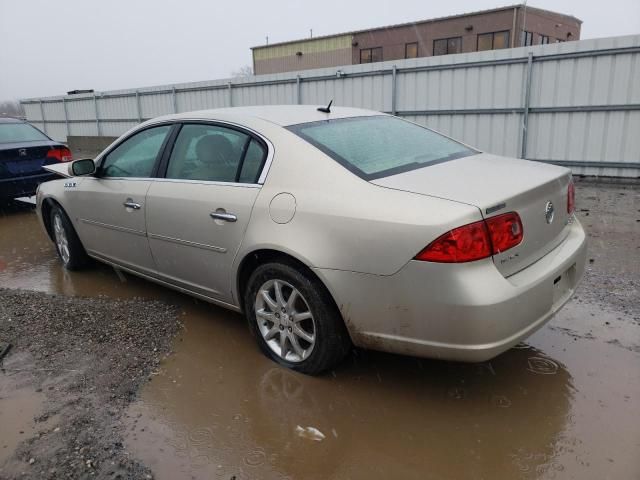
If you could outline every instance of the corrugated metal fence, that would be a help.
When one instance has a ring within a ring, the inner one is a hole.
[[[259,76],[242,79],[220,80],[79,95],[22,100],[28,120],[57,140],[65,140],[68,135],[117,136],[144,120],[168,113],[222,107],[267,104],[326,104],[332,98],[336,105],[360,107],[389,112],[429,126],[488,152],[562,164],[581,174],[640,177],[640,35],[635,35],[511,49],[433,57]]]

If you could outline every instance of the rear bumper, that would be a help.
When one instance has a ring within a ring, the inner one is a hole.
[[[571,298],[583,273],[586,255],[586,235],[577,220],[570,227],[568,235],[560,245],[525,270],[506,278],[499,273],[491,259],[461,264],[446,264],[412,261],[396,274],[389,276],[379,276],[332,270],[316,270],[334,296],[355,344],[362,347],[410,355],[460,361],[479,362],[495,357],[530,335],[544,324]]]
[[[59,177],[51,173],[46,172],[35,175],[26,176],[3,179],[0,179],[0,198],[8,199],[26,196],[31,196],[35,194],[38,186],[42,183]]]

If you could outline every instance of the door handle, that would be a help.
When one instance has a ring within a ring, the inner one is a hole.
[[[233,214],[229,213],[216,211],[217,212],[212,212],[210,213],[210,217],[217,220],[221,220],[229,222],[233,222],[232,223],[237,221],[237,216]]]
[[[137,203],[136,203],[131,199],[127,199],[123,204],[124,207],[126,208],[130,208],[134,210],[138,210],[141,209],[141,205]]]

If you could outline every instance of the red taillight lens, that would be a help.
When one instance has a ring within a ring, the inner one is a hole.
[[[575,189],[573,181],[571,180],[568,185],[567,206],[567,213],[570,215],[574,213],[575,209]]]
[[[493,254],[498,254],[511,248],[521,243],[523,236],[523,227],[519,216],[516,212],[511,212],[486,219],[486,222],[490,233],[493,249]]]
[[[480,221],[457,228],[450,231],[439,237],[423,250],[415,257],[418,260],[445,263],[462,263],[485,258],[491,255],[491,246],[487,226],[484,221]]]
[[[518,245],[523,240],[523,228],[519,215],[513,211],[454,229],[436,239],[416,256],[416,260],[444,263],[462,263],[482,259],[502,252]]]
[[[59,162],[68,162],[72,160],[72,156],[71,152],[68,148],[64,147],[52,147],[47,153],[47,158],[53,158]]]

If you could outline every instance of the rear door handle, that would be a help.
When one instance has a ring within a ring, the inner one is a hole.
[[[124,207],[126,208],[130,208],[134,210],[138,210],[141,209],[141,205],[137,203],[136,203],[131,199],[127,199],[123,204]]]
[[[210,214],[211,218],[218,220],[221,220],[229,222],[236,222],[237,220],[237,216],[233,214],[224,212],[220,212],[216,211],[217,212],[211,212]]]

